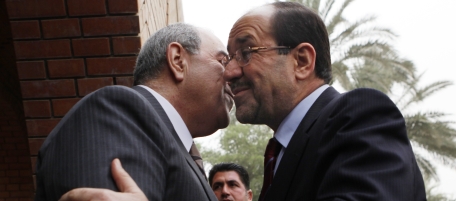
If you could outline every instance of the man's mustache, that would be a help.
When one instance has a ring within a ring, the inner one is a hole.
[[[235,92],[237,90],[235,89],[242,88],[249,88],[253,85],[249,82],[236,80],[237,81],[233,81],[229,83],[230,88],[231,86],[231,91]]]

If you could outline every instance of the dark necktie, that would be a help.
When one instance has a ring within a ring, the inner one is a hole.
[[[189,152],[191,156],[202,173],[206,179],[207,181],[207,178],[205,174],[204,168],[203,161],[199,152],[194,142],[193,143]]]
[[[271,138],[268,143],[265,153],[264,157],[264,177],[263,184],[261,192],[259,199],[259,201],[263,201],[265,197],[264,197],[272,182],[274,174],[274,169],[276,162],[277,157],[280,151],[282,146],[281,145],[275,138]]]

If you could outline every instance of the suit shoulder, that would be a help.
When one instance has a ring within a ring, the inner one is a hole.
[[[91,93],[82,99],[80,102],[87,101],[105,101],[124,100],[138,100],[142,99],[143,100],[141,101],[148,102],[140,93],[131,88],[125,86],[113,85],[114,86],[109,86],[103,87]]]
[[[369,118],[373,116],[377,116],[381,115],[392,116],[403,119],[402,113],[393,101],[385,94],[377,90],[368,88],[359,88],[348,92],[343,93],[339,99],[325,109],[325,113],[330,113],[331,116],[341,116],[353,118],[353,114],[357,114],[356,117]]]
[[[378,96],[382,96],[387,97],[387,95],[380,91],[372,88],[359,88],[352,90],[345,93],[345,95],[349,95],[354,96],[352,95],[363,96],[373,96],[371,95]]]
[[[148,100],[138,92],[131,88],[123,86],[116,85],[110,86],[103,87],[89,94],[76,103],[69,112],[65,115],[64,120],[67,116],[71,116],[74,112],[78,111],[93,112],[91,108],[95,108],[97,110],[107,111],[110,110],[118,110],[122,108],[127,110],[123,112],[144,111],[146,107],[149,110],[154,108],[149,106],[150,104]]]
[[[393,102],[387,95],[380,91],[375,89],[369,88],[358,88],[351,91],[342,94],[343,97],[342,100],[350,101],[347,103],[353,103],[374,104],[386,104],[391,105],[389,104],[395,105]]]
[[[113,86],[109,86],[103,87],[89,94],[90,95],[95,95],[93,94],[99,95],[106,94],[106,93],[110,94],[115,93],[127,93],[140,94],[133,89],[129,87],[118,85],[111,85]]]

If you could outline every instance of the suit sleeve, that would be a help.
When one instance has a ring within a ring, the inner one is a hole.
[[[163,145],[169,143],[170,138],[159,117],[144,98],[129,88],[116,86],[103,88],[89,95],[80,101],[60,122],[47,138],[39,153],[37,167],[37,192],[35,200],[58,200],[63,194],[72,189],[80,187],[86,187],[105,188],[118,191],[116,185],[111,176],[110,167],[111,161],[115,158],[120,158],[123,166],[130,174],[147,196],[149,200],[163,200],[166,179],[167,167],[165,152],[168,150]]]
[[[407,137],[404,118],[393,102],[385,95],[377,91],[368,89],[359,89],[345,94],[326,118],[327,123],[323,130],[318,152],[320,157],[316,163],[318,185],[317,200],[357,200],[361,201],[374,200],[414,200],[415,186],[423,183],[419,170],[416,163],[410,143]]]

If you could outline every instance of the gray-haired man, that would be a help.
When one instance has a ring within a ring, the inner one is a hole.
[[[57,200],[69,190],[80,187],[104,188],[114,190],[118,190],[112,177],[109,165],[114,158],[119,158],[124,166],[149,200],[217,200],[200,169],[189,153],[193,145],[192,138],[210,135],[220,128],[226,127],[229,122],[229,111],[233,105],[232,94],[223,77],[226,54],[226,49],[219,39],[207,31],[185,24],[174,24],[159,30],[147,41],[139,54],[134,73],[135,87],[109,86],[92,93],[77,103],[60,122],[48,137],[39,152],[37,167],[37,191],[35,200]]]

